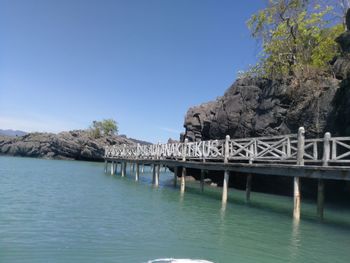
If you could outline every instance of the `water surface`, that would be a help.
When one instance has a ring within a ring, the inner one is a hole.
[[[171,187],[172,173],[161,173],[161,185],[158,189],[151,186],[151,175],[147,168],[140,181],[136,183],[129,172],[126,178],[103,174],[103,164],[86,162],[45,160],[25,158],[0,157],[0,262],[146,262],[160,258],[201,259],[216,262],[348,262],[350,257],[350,214],[348,208],[326,207],[324,223],[318,222],[315,213],[315,205],[307,200],[302,203],[302,221],[298,224],[291,219],[292,198],[252,193],[252,203],[248,206],[244,201],[244,193],[236,190],[231,190],[229,202],[225,208],[221,206],[219,189],[206,188],[205,194],[201,194],[197,184],[191,184],[187,192],[182,196],[178,190]]]

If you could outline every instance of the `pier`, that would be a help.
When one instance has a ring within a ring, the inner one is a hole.
[[[302,126],[298,131],[298,134],[264,137],[233,139],[228,136],[223,140],[214,140],[191,142],[187,139],[182,143],[155,144],[149,145],[121,145],[109,146],[105,148],[105,172],[108,173],[108,166],[110,162],[110,174],[117,174],[119,166],[121,176],[125,176],[127,164],[130,164],[135,175],[135,180],[139,181],[140,169],[142,174],[145,165],[152,167],[152,181],[155,186],[159,185],[160,168],[165,166],[174,170],[174,186],[177,187],[177,178],[180,177],[180,191],[184,192],[186,188],[186,181],[187,169],[197,169],[201,171],[201,180],[200,184],[202,189],[204,185],[204,172],[209,171],[223,171],[222,203],[227,203],[230,176],[234,176],[233,172],[243,173],[247,175],[246,188],[246,201],[250,201],[251,186],[254,174],[284,176],[293,177],[294,200],[293,218],[300,220],[301,201],[300,186],[300,178],[311,178],[318,181],[317,200],[317,213],[322,220],[324,213],[324,179],[350,181],[350,137],[331,137],[331,133],[326,133],[323,138],[305,138],[305,130]]]

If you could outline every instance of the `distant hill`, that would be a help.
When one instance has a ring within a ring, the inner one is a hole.
[[[4,130],[0,129],[0,135],[13,137],[22,136],[26,135],[27,133],[23,131],[17,130],[8,129]]]
[[[148,144],[146,145],[152,144],[152,143],[145,141],[132,138],[128,138],[127,136],[123,134],[124,135],[119,135],[119,137],[125,138],[130,140],[136,143],[143,144]]]
[[[99,161],[103,161],[105,150],[105,146],[114,145],[136,145],[136,142],[128,138],[115,135],[102,136],[99,138],[92,137],[89,131],[79,130],[75,130],[73,131],[61,132],[56,134],[52,133],[41,133],[37,132],[33,133],[29,133],[23,136],[12,137],[8,136],[0,136],[0,155],[7,155],[29,157],[36,157],[50,159],[67,159],[76,160]]]

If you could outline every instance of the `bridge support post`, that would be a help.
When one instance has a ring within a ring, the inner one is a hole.
[[[135,181],[139,181],[139,163],[136,163],[136,168],[135,177]]]
[[[225,170],[224,174],[223,187],[222,198],[222,202],[225,203],[227,202],[228,195],[228,191],[229,177],[229,171]]]
[[[124,177],[125,177],[126,171],[126,166],[127,164],[124,160],[121,164],[121,176]]]
[[[152,164],[152,184],[154,185],[155,184],[156,176],[156,169],[155,164]]]
[[[176,167],[178,166],[174,167],[174,180],[173,178],[174,181],[173,182],[175,188],[177,185],[177,180],[178,176],[177,178],[178,172],[178,167]]]
[[[324,182],[322,179],[318,179],[318,184],[317,203],[317,213],[320,219],[323,220],[324,216]],[[328,164],[330,157],[330,145],[331,135],[328,131],[324,136],[323,145],[323,166],[328,166]],[[332,154],[336,155],[336,150],[333,148]]]
[[[293,215],[294,219],[299,220],[300,220],[300,208],[301,204],[300,187],[300,178],[298,177],[294,177],[294,204]],[[297,165],[303,166],[304,164],[304,154],[305,148],[304,150],[305,144],[305,129],[301,126],[298,131],[297,153]]]
[[[158,187],[159,185],[160,168],[160,165],[156,165],[155,170],[156,171],[155,174],[155,186]]]
[[[294,204],[293,217],[297,220],[301,219],[300,218],[300,181],[299,177],[294,177]]]
[[[114,173],[112,174],[116,175],[117,174],[118,166],[118,162],[117,161],[115,162]]]
[[[318,179],[318,187],[317,204],[317,211],[318,215],[322,221],[324,217],[324,181],[322,179]]]
[[[186,173],[186,167],[182,167],[182,172],[181,181],[180,190],[183,194],[185,192],[185,188],[186,180],[185,181]]]
[[[186,181],[185,183],[186,179],[185,181],[186,173],[186,167],[183,166],[182,168],[181,181],[180,189],[181,193],[184,193],[185,191],[185,187]],[[182,152],[182,161],[184,162],[186,161],[186,157],[187,147],[188,139],[186,138],[183,145]]]
[[[113,160],[111,163],[110,174],[113,175],[114,173],[115,166],[115,162]]]
[[[141,172],[143,175],[144,171],[144,163],[142,165]]]
[[[107,173],[108,163],[108,162],[109,161],[105,160],[104,172]]]
[[[222,199],[222,203],[225,204],[226,204],[228,196],[229,175],[229,171],[225,169],[224,176],[223,184]],[[229,153],[229,143],[230,137],[228,134],[225,139],[224,152],[224,163],[226,164],[228,163]]]
[[[249,202],[250,200],[251,189],[252,179],[252,174],[248,174],[247,176],[246,187],[246,202]]]

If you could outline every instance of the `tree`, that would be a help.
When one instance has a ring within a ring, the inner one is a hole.
[[[102,130],[105,135],[114,135],[118,133],[118,129],[117,122],[115,120],[111,119],[106,119],[101,122],[101,124]]]
[[[118,126],[116,121],[112,119],[105,119],[101,121],[93,121],[91,126],[90,127],[90,132],[91,136],[95,138],[99,138],[103,135],[105,136],[110,135],[114,135],[118,134]]]
[[[319,5],[320,1],[302,0],[269,0],[268,6],[252,15],[247,23],[253,37],[261,41],[262,45],[262,52],[259,64],[251,69],[253,73],[267,77],[282,77],[288,75],[295,76],[301,72],[305,74],[316,71],[329,71],[329,61],[340,52],[338,47],[334,40],[337,35],[344,31],[344,26],[342,22],[336,19],[332,12],[334,8],[325,4]]]

